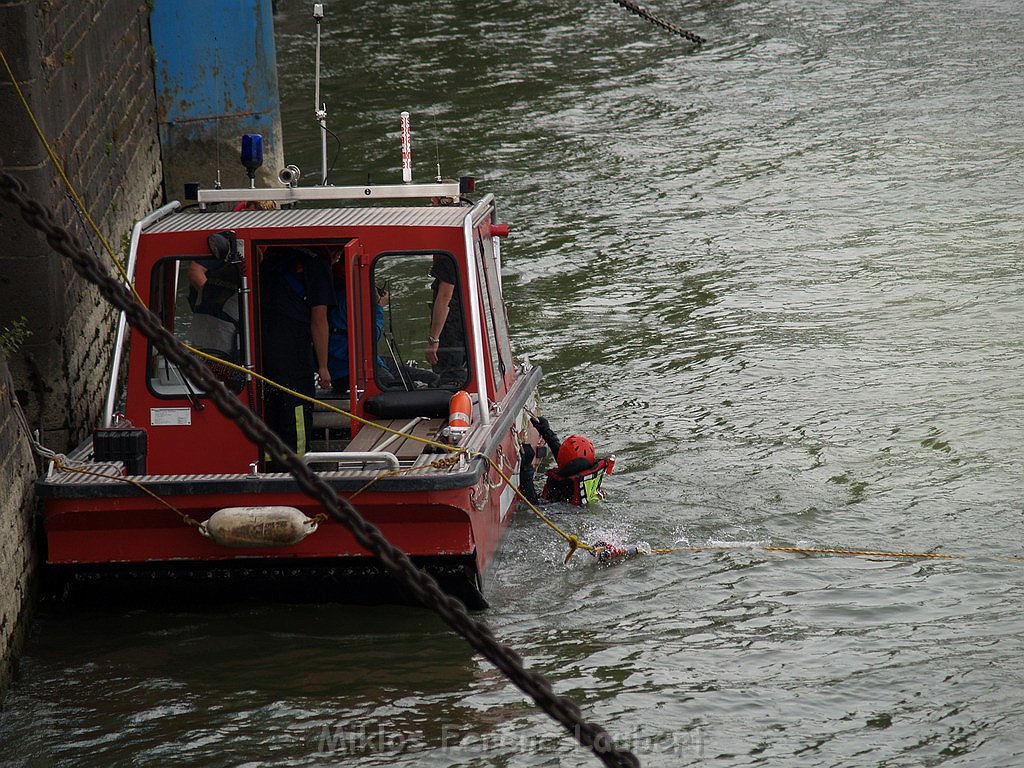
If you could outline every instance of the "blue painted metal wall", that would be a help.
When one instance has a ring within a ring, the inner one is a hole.
[[[258,181],[266,184],[276,177],[277,170],[284,165],[271,0],[155,0],[150,19],[154,51],[158,114],[167,199],[180,198],[184,181],[198,181],[205,187],[212,187],[219,168],[225,186],[248,186],[248,180],[238,161],[239,138],[243,132],[263,134],[265,163]]]

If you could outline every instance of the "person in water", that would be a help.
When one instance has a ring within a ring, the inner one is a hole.
[[[534,462],[536,451],[532,445],[525,443],[521,446],[520,489],[529,501],[534,504],[565,502],[575,505],[586,505],[602,498],[601,485],[604,476],[613,472],[614,456],[597,459],[593,443],[582,435],[572,435],[564,441],[559,440],[545,417],[531,418],[531,422],[544,440],[556,461],[556,468],[547,471],[544,487],[538,497],[534,482]]]

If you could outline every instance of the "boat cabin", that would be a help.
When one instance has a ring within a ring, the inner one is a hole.
[[[193,349],[237,398],[272,427],[283,386],[311,397],[294,410],[298,455],[337,493],[353,500],[360,514],[469,606],[484,606],[481,584],[517,502],[521,447],[539,439],[529,420],[536,411],[540,369],[513,359],[502,292],[500,243],[509,228],[497,222],[492,196],[468,204],[455,183],[355,188],[287,188],[201,191],[197,210],[170,203],[135,225],[128,269],[136,291],[168,332]],[[38,482],[47,540],[48,573],[79,590],[99,589],[111,574],[123,585],[163,584],[161,580],[256,584],[282,590],[285,577],[305,583],[294,595],[372,599],[384,584],[379,565],[344,526],[328,518],[291,475],[272,465],[198,385],[121,316],[103,422],[88,440]],[[330,388],[314,389],[313,315],[292,312],[296,305],[330,306],[323,331],[334,359]],[[302,321],[310,325],[303,342],[283,331]],[[264,535],[284,529],[294,532],[283,541]],[[399,198],[399,204],[380,205],[379,196]],[[455,462],[444,454],[464,448]]]
[[[271,384],[238,369],[266,376],[270,344],[281,339],[265,299],[274,284],[283,284],[302,296],[301,276],[280,273],[274,255],[297,248],[306,260],[323,260],[317,274],[329,272],[335,307],[329,309],[330,350],[347,372],[332,371],[334,390],[319,390],[316,395],[363,419],[447,418],[452,393],[465,389],[477,403],[501,403],[516,375],[501,292],[499,236],[508,229],[496,223],[491,197],[476,205],[421,205],[413,207],[281,208],[196,212],[167,211],[141,229],[134,265],[136,290],[167,329],[182,342],[234,366],[206,361],[247,406],[262,415],[275,392]],[[148,443],[147,474],[232,473],[261,470],[264,457],[221,412],[206,405],[206,394],[133,329],[123,416],[131,423],[162,434]],[[325,415],[314,419],[314,434],[307,436],[307,450],[337,450],[347,437],[356,440],[364,424]],[[432,309],[442,282],[453,286],[442,343],[429,350]],[[488,419],[490,407],[483,407],[477,416]],[[300,373],[312,381],[314,369]],[[216,445],[216,451],[196,449]]]

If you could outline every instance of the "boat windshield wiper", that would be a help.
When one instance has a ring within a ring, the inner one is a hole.
[[[197,392],[187,377],[183,375],[177,365],[172,363],[169,369],[174,373],[186,390],[185,394],[194,410],[203,411],[205,407],[204,403],[199,398]]]
[[[384,333],[384,338],[389,350],[390,357],[392,358],[396,371],[406,391],[411,391],[412,386],[411,381],[406,379],[406,372],[400,358],[397,348],[397,342],[394,341],[393,332]]]
[[[397,342],[394,337],[393,324],[393,311],[390,296],[387,304],[388,324],[388,331],[384,335],[385,341],[388,347],[390,355],[394,363],[396,371],[401,381],[405,391],[411,391],[412,387],[411,379],[407,380],[405,371],[402,362]],[[387,286],[385,282],[385,291]]]

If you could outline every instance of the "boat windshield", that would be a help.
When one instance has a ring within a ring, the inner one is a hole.
[[[469,370],[461,282],[454,257],[446,252],[413,253],[383,253],[373,262],[372,277],[377,304],[375,311],[377,363],[375,367],[376,383],[380,389],[461,389],[467,385]]]
[[[239,316],[239,300],[241,288],[241,272],[239,264],[227,264],[206,256],[178,256],[162,259],[154,266],[150,295],[150,309],[160,318],[162,325],[184,343],[206,353],[235,364],[241,364],[241,342]],[[186,397],[202,391],[199,386],[186,379],[177,366],[165,358],[151,345],[149,351],[147,374],[149,387],[155,395],[166,397]],[[231,378],[230,368],[210,363],[223,381]]]

